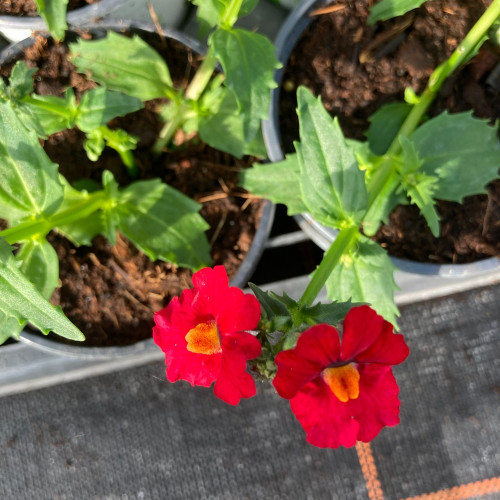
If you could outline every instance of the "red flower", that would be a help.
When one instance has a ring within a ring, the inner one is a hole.
[[[246,361],[258,357],[261,351],[260,342],[251,334],[245,331],[255,329],[260,319],[260,304],[253,295],[245,294],[238,288],[229,286],[227,274],[223,265],[212,268],[205,268],[195,273],[192,279],[194,288],[183,291],[180,297],[173,298],[166,308],[156,313],[154,317],[156,325],[153,330],[153,337],[156,344],[164,351],[167,368],[167,379],[172,382],[182,379],[196,385],[208,387],[215,381],[214,392],[217,397],[232,405],[238,404],[241,398],[247,398],[255,395],[255,384],[253,378],[246,371]]]
[[[367,442],[373,439],[384,426],[393,426],[399,424],[399,410],[398,387],[392,372],[391,365],[401,363],[407,356],[409,352],[402,335],[394,334],[392,326],[368,306],[352,308],[344,319],[342,343],[340,343],[338,331],[330,325],[320,324],[312,327],[302,333],[294,349],[280,352],[276,357],[277,371],[273,384],[280,395],[290,401],[291,409],[305,430],[308,442],[316,446],[336,448],[340,446],[352,447],[357,440]]]

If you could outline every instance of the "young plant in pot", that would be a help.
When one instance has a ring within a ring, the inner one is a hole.
[[[64,283],[51,300],[59,301],[68,315],[86,333],[93,330],[97,337],[116,331],[104,342],[128,343],[120,335],[128,330],[150,338],[153,312],[190,284],[191,271],[178,266],[196,269],[213,262],[225,264],[232,257],[229,268],[237,286],[244,285],[252,268],[240,263],[249,249],[254,230],[250,227],[257,216],[262,215],[258,236],[260,248],[250,248],[254,260],[258,259],[272,218],[272,204],[251,203],[250,210],[244,193],[236,187],[237,171],[245,165],[247,153],[264,154],[259,125],[267,112],[269,92],[276,63],[271,42],[260,35],[232,27],[239,17],[251,11],[256,2],[234,0],[209,7],[205,2],[199,10],[200,18],[211,31],[208,50],[195,72],[185,57],[189,55],[196,66],[196,55],[177,42],[166,39],[173,33],[151,34],[139,29],[130,37],[101,30],[94,41],[80,39],[71,45],[71,59],[86,78],[69,69],[67,76],[82,88],[51,92],[58,95],[42,95],[36,89],[48,88],[41,71],[19,62],[14,65],[8,82],[2,84],[0,104],[4,111],[0,137],[3,157],[1,206],[8,227],[0,232],[3,245],[20,245],[15,260],[24,281],[5,280],[0,289],[2,313],[11,320],[1,339],[17,335],[27,320],[47,331],[52,327],[33,318],[33,301],[21,284],[31,282],[45,300],[51,297],[60,277]],[[214,222],[206,238],[207,222],[199,215],[201,205],[176,188],[166,183],[206,188],[203,215]],[[42,39],[35,52],[54,46],[57,60],[66,59],[63,45]],[[6,249],[1,269],[12,271],[14,258]],[[64,165],[60,160],[63,150],[72,150],[73,142],[80,147]],[[166,59],[180,64],[175,73],[157,51],[166,46]],[[103,277],[99,288],[91,289],[86,278]],[[37,135],[43,138],[52,162],[39,144]],[[224,77],[214,71],[219,60],[224,71]],[[210,217],[211,199],[220,205]],[[156,44],[156,51],[137,34]],[[69,303],[79,304],[76,313]],[[165,289],[173,282],[173,292]],[[58,328],[58,334],[71,336]]]
[[[492,126],[485,120],[473,117],[471,112],[453,113],[446,112],[430,117],[431,105],[449,77],[477,54],[500,16],[500,1],[493,1],[450,55],[433,71],[420,93],[407,89],[405,102],[389,103],[371,116],[366,142],[345,137],[339,124],[343,120],[331,117],[319,99],[314,98],[310,91],[300,86],[297,93],[300,140],[294,144],[296,153],[291,153],[283,160],[270,165],[258,166],[242,175],[244,186],[250,191],[287,205],[289,214],[309,213],[317,222],[338,232],[333,244],[327,251],[310,284],[311,290],[316,290],[315,281],[327,271],[326,289],[330,298],[368,302],[389,321],[395,323],[398,311],[394,301],[395,282],[393,277],[394,267],[384,248],[372,239],[397,204],[413,204],[419,209],[434,236],[439,235],[440,223],[436,200],[446,200],[459,204],[468,196],[483,193],[487,184],[497,178],[500,161],[500,144],[498,140],[498,125]],[[317,3],[307,2],[302,5],[302,14],[318,7]],[[343,6],[333,5],[338,12]],[[278,158],[269,151],[269,157]]]

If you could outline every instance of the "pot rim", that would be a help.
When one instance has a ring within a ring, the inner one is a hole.
[[[36,333],[23,330],[20,335],[20,341],[44,351],[82,359],[88,359],[97,360],[139,355],[153,349],[159,349],[150,338],[125,346],[81,347],[77,345],[67,345]],[[230,285],[241,288],[245,287],[257,265],[263,252],[274,221],[275,205],[268,200],[264,200],[260,220],[249,250],[246,256],[235,275],[231,280]],[[205,52],[205,46],[199,41],[184,33],[172,28],[162,28],[160,33],[155,25],[127,20],[120,20],[116,21],[96,23],[92,26],[68,31],[76,33],[80,30],[97,32],[113,30],[118,32],[128,30],[159,34],[182,43],[194,51],[201,54]],[[36,38],[32,36],[19,42],[11,44],[0,52],[0,65],[22,53],[28,47],[33,44]],[[50,38],[49,33],[41,35]]]
[[[282,26],[275,40],[276,55],[282,67],[275,71],[275,80],[278,86],[271,90],[271,100],[268,119],[263,122],[263,134],[269,158],[273,163],[283,160],[285,156],[281,147],[281,138],[278,115],[281,84],[284,69],[293,50],[304,31],[314,19],[308,13],[318,8],[334,3],[336,0],[303,0],[288,16]],[[389,256],[398,269],[410,273],[443,277],[457,277],[474,276],[481,273],[485,273],[500,269],[500,258],[492,257],[465,264],[441,264],[420,262]],[[301,228],[321,249],[327,250],[336,235],[337,231],[319,223],[308,213],[293,216]]]

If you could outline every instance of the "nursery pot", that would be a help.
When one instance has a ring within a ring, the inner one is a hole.
[[[465,264],[437,264],[390,257],[397,268],[395,279],[402,291],[396,294],[396,300],[400,303],[423,299],[442,294],[434,290],[440,289],[445,293],[450,293],[461,287],[470,288],[466,283],[487,284],[489,277],[500,281],[500,259],[492,257]],[[282,26],[275,40],[277,58],[284,66],[276,71],[275,78],[278,86],[272,90],[269,117],[263,124],[263,132],[269,159],[274,162],[282,160],[285,155],[282,132],[279,120],[280,102],[284,92],[283,79],[290,57],[306,29],[310,26],[314,19],[311,13],[335,3],[331,1],[311,0],[304,0],[290,14]],[[323,250],[328,249],[338,232],[319,223],[309,214],[305,213],[295,217],[297,222],[305,233]],[[295,81],[295,87],[303,82]],[[458,285],[452,284],[456,278]]]
[[[237,265],[233,264],[233,271],[230,280],[230,285],[242,288],[246,286],[249,279],[255,269],[264,249],[274,218],[274,205],[267,201],[261,201],[251,211],[251,215],[247,215],[242,211],[236,215],[231,213],[227,216],[228,224],[233,224],[234,217],[247,218],[246,224],[255,223],[257,227],[253,233],[253,238],[244,249],[235,250],[231,247],[227,253],[233,252],[241,262]],[[58,336],[46,336],[26,330],[21,333],[20,340],[40,349],[74,357],[89,359],[103,359],[127,356],[134,356],[157,349],[150,337],[128,345],[115,346],[111,345],[93,347],[78,343],[63,343]],[[94,38],[103,38],[108,31],[132,33],[150,39],[158,35],[156,28],[150,25],[121,20],[118,24],[100,25],[91,30],[84,31],[92,34]],[[202,54],[205,48],[197,41],[179,32],[169,29],[162,29],[160,35],[166,39],[182,45],[194,54]],[[35,36],[10,46],[0,53],[0,67],[11,63],[21,58],[25,50],[36,42]],[[189,278],[182,278],[177,287],[184,287],[189,286]],[[67,35],[67,40],[71,41],[78,37],[77,33],[72,32]],[[228,229],[228,235],[224,235],[224,243],[232,238]],[[220,259],[225,259],[225,252],[220,252]],[[152,308],[148,316],[152,319],[154,311]],[[244,240],[248,239],[246,234],[241,233]],[[85,268],[76,274],[86,273]],[[220,233],[216,231],[217,235],[224,234],[225,228]],[[79,325],[84,334],[86,329]],[[97,251],[90,247],[89,252]],[[225,264],[222,260],[216,264]],[[162,264],[157,261],[154,266]],[[155,310],[162,308],[155,306]],[[185,72],[184,66],[181,73]],[[61,299],[63,293],[61,288]]]
[[[149,7],[151,5],[160,25],[177,28],[185,21],[189,6],[185,0],[169,0],[165,3],[161,0],[99,0],[98,2],[76,9],[67,12],[67,23],[71,28],[75,28],[90,25],[99,19],[104,20],[111,20],[126,19],[141,22],[152,22]],[[0,34],[12,42],[17,42],[29,37],[32,31],[47,31],[45,21],[39,16],[22,16],[0,15]]]

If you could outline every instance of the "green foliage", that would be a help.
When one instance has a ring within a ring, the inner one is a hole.
[[[368,202],[363,173],[359,170],[353,149],[347,145],[337,120],[332,120],[322,105],[320,100],[315,98],[306,88],[300,87],[297,92],[301,142],[295,145],[300,165],[300,180],[302,199],[308,210],[319,222],[332,227],[341,227],[354,224],[359,225]]]
[[[288,215],[293,215],[307,212],[308,209],[302,200],[302,195],[300,187],[300,181],[301,179],[299,162],[296,154],[292,154],[287,156],[285,160],[269,164],[256,164],[251,168],[242,170],[239,175],[239,181],[242,186],[249,191],[277,203],[283,204],[287,206]]]
[[[244,137],[246,141],[253,140],[259,128],[261,120],[267,118],[270,99],[270,89],[277,87],[273,77],[274,71],[278,66],[274,53],[274,48],[270,41],[264,36],[244,30],[238,29],[225,30],[219,28],[210,37],[209,44],[222,66],[226,78],[224,83],[227,88],[232,90],[237,101],[243,122]]]
[[[71,59],[80,72],[109,89],[117,91],[137,98],[143,101],[163,97],[170,97],[174,94],[172,81],[169,70],[165,62],[158,53],[137,35],[129,38],[110,31],[105,39],[88,41],[81,39],[76,43],[70,45]]]
[[[64,315],[60,309],[52,306],[26,277],[19,268],[19,263],[12,254],[12,248],[0,237],[0,342],[4,341],[11,336],[18,337],[22,328],[28,321],[38,328],[46,335],[51,331],[72,340],[84,340],[84,336]]]
[[[56,40],[63,40],[65,35],[65,31],[67,28],[66,15],[68,0],[35,0],[40,15],[45,21],[49,31]]]
[[[378,21],[383,21],[398,16],[400,16],[408,12],[421,6],[426,0],[381,0],[371,8],[368,20],[369,25],[376,23]]]
[[[345,254],[338,265],[334,268],[326,282],[327,293],[328,297],[343,301],[353,300],[355,302],[370,304],[379,314],[392,323],[396,325],[396,317],[399,313],[394,301],[394,293],[397,288],[393,277],[394,267],[385,250],[368,238],[361,236],[356,247]]]

